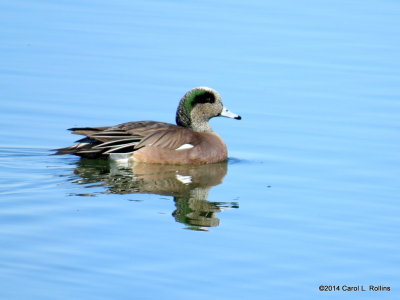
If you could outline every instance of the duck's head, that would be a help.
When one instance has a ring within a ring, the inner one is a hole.
[[[220,95],[213,89],[206,87],[196,87],[187,92],[180,101],[176,115],[176,121],[177,125],[189,128],[195,131],[202,132],[213,132],[208,122],[212,117],[223,116],[240,120],[241,117],[229,111],[223,104]]]

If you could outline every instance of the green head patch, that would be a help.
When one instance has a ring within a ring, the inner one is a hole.
[[[191,123],[190,116],[192,110],[197,104],[212,103],[216,103],[216,96],[213,92],[202,89],[196,89],[190,91],[182,98],[177,116],[176,120],[177,124],[182,126],[189,127]]]
[[[215,95],[211,92],[204,90],[196,90],[189,94],[188,96],[184,102],[184,106],[187,113],[190,113],[193,108],[198,104],[205,103],[215,103]]]

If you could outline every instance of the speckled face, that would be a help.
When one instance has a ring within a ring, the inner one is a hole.
[[[223,105],[220,95],[213,89],[206,87],[198,87],[191,90],[184,95],[179,104],[176,116],[176,122],[178,126],[186,127],[198,132],[213,132],[208,122],[211,117],[222,116],[240,120],[241,117],[231,112],[225,107]]]
[[[217,116],[221,113],[223,106],[221,100],[221,98],[217,92],[212,89],[204,87],[199,87],[191,90],[184,95],[181,100],[178,109],[176,119],[177,124],[186,127],[191,128],[194,122],[207,121],[211,118]]]
[[[219,97],[214,94],[210,92],[206,92],[203,94],[195,95],[194,99],[191,112],[191,119],[201,121],[207,121],[211,118],[220,115],[221,111],[222,111],[223,107],[222,103]]]
[[[220,114],[222,110],[223,106],[221,100],[221,98],[217,92],[209,88],[199,87],[187,92],[181,100],[180,104],[178,108],[177,117],[177,124],[187,127],[192,127],[192,123],[198,121],[207,121],[211,118]]]
[[[202,107],[201,111],[206,114],[211,116],[209,118],[213,116],[213,111],[216,111],[215,116],[220,113],[219,109],[222,110],[222,104],[219,95],[215,91],[202,89],[194,90],[191,93],[184,102],[185,108],[190,115],[195,108],[199,106]]]

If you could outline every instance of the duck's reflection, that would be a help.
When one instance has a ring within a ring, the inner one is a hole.
[[[188,229],[199,230],[204,230],[208,227],[218,226],[220,222],[216,214],[227,208],[237,208],[238,204],[234,202],[212,202],[208,201],[208,193],[211,187],[221,184],[227,172],[227,162],[204,165],[167,165],[138,163],[126,164],[122,165],[106,160],[98,160],[82,159],[77,162],[77,166],[74,171],[78,178],[75,177],[74,182],[82,184],[100,184],[104,186],[109,193],[123,194],[140,193],[164,195],[173,197],[175,203],[176,209],[172,214],[176,221],[186,224]]]

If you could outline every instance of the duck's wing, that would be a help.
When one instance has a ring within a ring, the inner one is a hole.
[[[93,158],[107,157],[111,153],[128,153],[133,152],[136,148],[134,147],[146,137],[156,132],[179,127],[169,123],[150,121],[139,121],[137,122],[130,122],[108,127],[89,127],[73,128],[69,129],[74,134],[84,135],[85,137],[77,141],[76,144],[69,147],[58,149],[55,154],[74,154],[82,157]]]
[[[191,148],[195,146],[199,143],[199,135],[191,130],[183,127],[175,126],[155,131],[149,134],[145,137],[138,143],[135,146],[136,149],[149,146],[164,149],[174,150],[181,149],[186,149]]]

